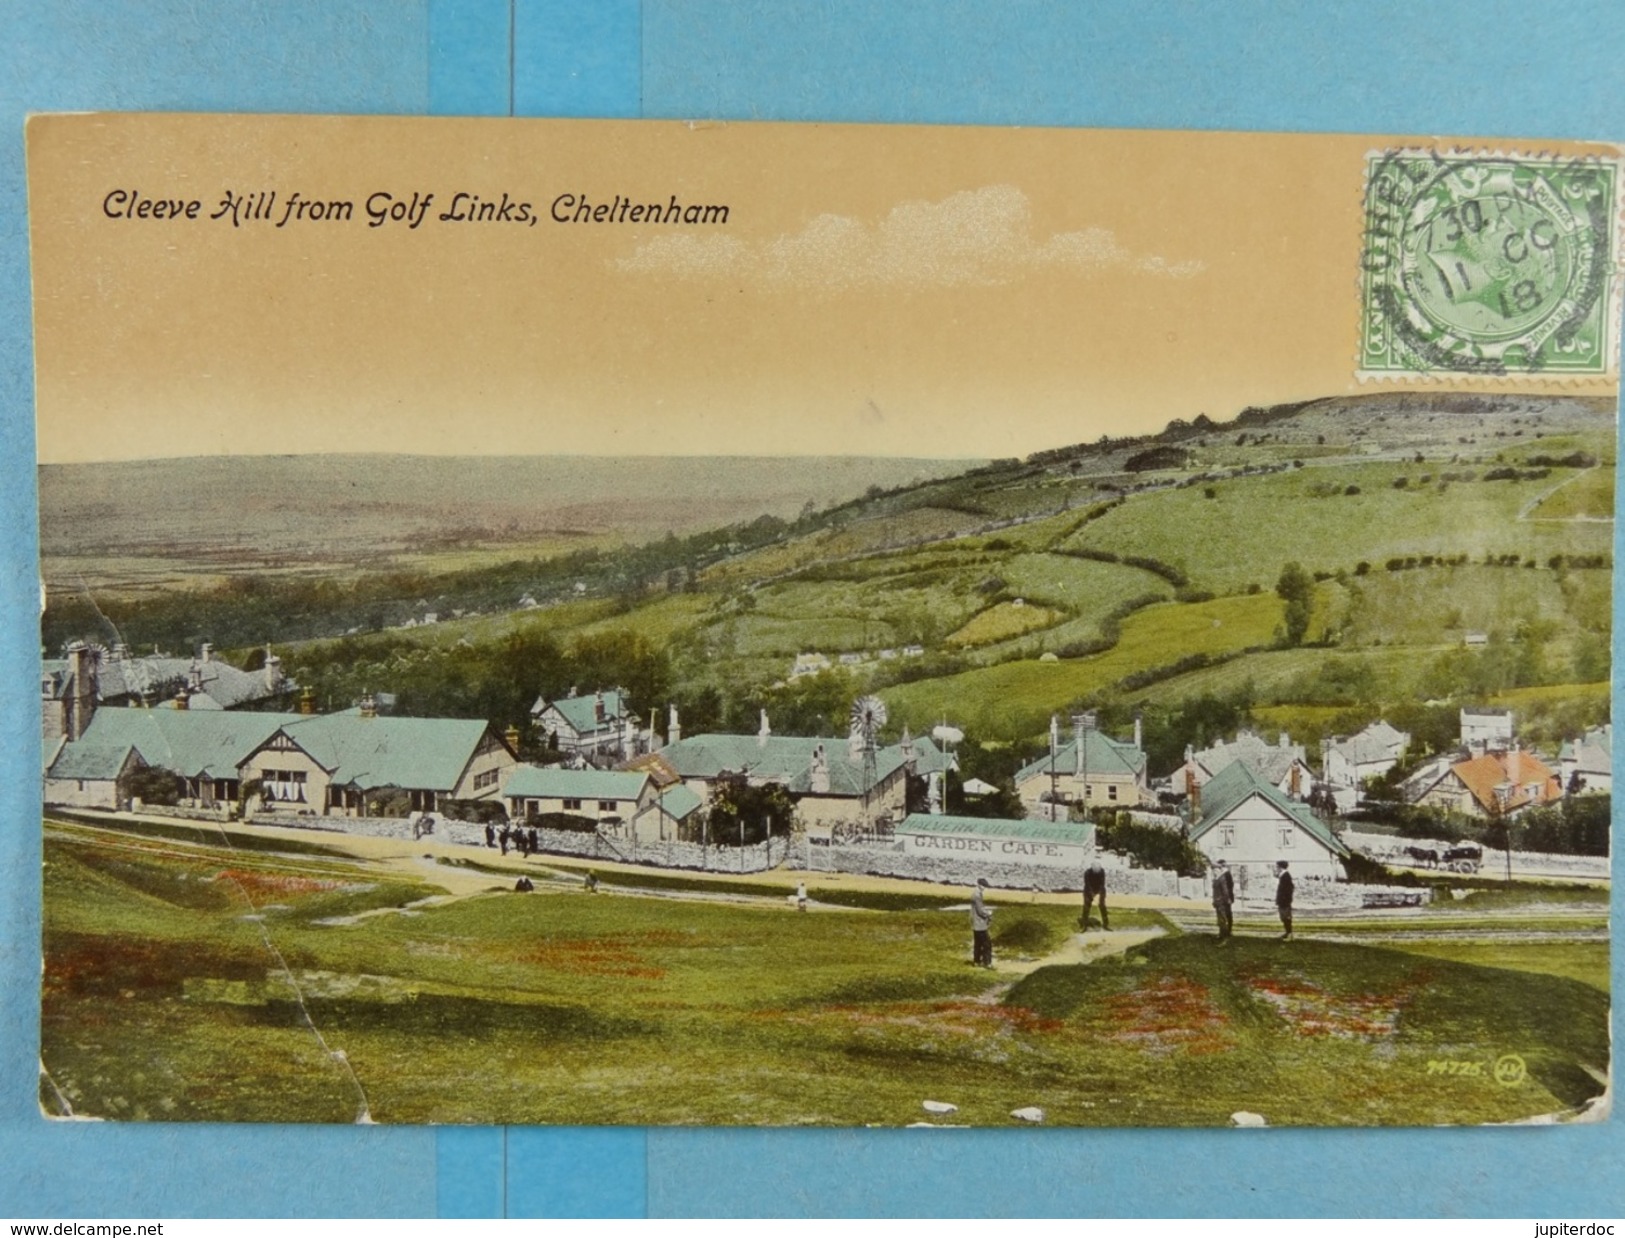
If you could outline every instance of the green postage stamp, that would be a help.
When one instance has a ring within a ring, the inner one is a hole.
[[[1360,370],[1361,377],[1413,377],[1431,374],[1591,376],[1612,373],[1618,226],[1617,162],[1593,158],[1448,155],[1433,151],[1389,150],[1368,155],[1365,199]]]

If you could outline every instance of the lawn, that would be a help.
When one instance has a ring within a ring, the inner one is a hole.
[[[53,824],[46,839],[42,1105],[50,1112],[146,1120],[353,1121],[363,1109],[376,1122],[839,1124],[908,1125],[928,1098],[960,1105],[953,1121],[1011,1125],[1011,1110],[1037,1104],[1055,1125],[1222,1124],[1243,1108],[1279,1124],[1468,1122],[1506,1120],[1579,1106],[1599,1090],[1592,1073],[1608,1067],[1607,994],[1571,977],[1595,970],[1595,953],[1549,958],[1544,974],[1366,945],[1240,939],[1230,951],[1173,930],[1094,963],[1040,965],[1027,976],[972,970],[961,891],[862,897],[799,915],[770,883],[727,883],[728,903],[706,897],[713,882],[664,873],[592,896],[539,870],[537,894],[491,891],[426,904],[432,883],[381,874],[375,862],[246,852]],[[1042,959],[1070,938],[1077,908],[997,897],[997,957]],[[1528,1074],[1511,1083],[1444,1073],[1436,1063],[1488,1063],[1515,1052]],[[1161,928],[1157,914],[1124,907],[1112,911],[1116,929]]]

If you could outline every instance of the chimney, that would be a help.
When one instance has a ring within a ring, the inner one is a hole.
[[[760,713],[760,720],[757,740],[759,747],[765,748],[772,733],[766,708],[761,708]]]
[[[514,751],[517,752],[521,737],[521,733],[517,725],[510,724],[506,729],[504,733],[504,738],[509,748]]]
[[[188,670],[188,688],[193,692],[201,691],[203,678],[202,663],[195,659]]]
[[[1197,781],[1194,770],[1188,769],[1186,775],[1186,790],[1190,811],[1190,821],[1193,825],[1200,820],[1201,814],[1201,788]]]
[[[1281,731],[1278,737],[1278,746],[1282,749],[1286,749],[1290,747],[1290,738],[1287,732]]]
[[[184,685],[177,691],[172,703],[175,709],[181,711],[187,711],[189,708],[189,691]]]
[[[679,742],[681,738],[681,729],[677,705],[673,704],[669,706],[667,744],[671,745]]]
[[[912,737],[908,728],[905,723],[900,741],[900,746],[904,762],[912,772],[917,757]]]
[[[282,688],[284,680],[280,657],[268,651],[264,665],[264,680],[266,688],[273,693]]]
[[[129,655],[129,649],[126,643],[122,641],[117,641],[113,646],[111,652],[111,660],[121,662],[127,659]]]
[[[76,640],[70,643],[65,650],[71,674],[69,716],[66,728],[69,740],[81,739],[89,726],[95,711],[98,695],[93,653],[84,642]]]
[[[1292,799],[1301,799],[1301,768],[1295,761],[1290,768],[1289,787],[1289,794]]]
[[[307,686],[300,695],[298,703],[298,711],[301,715],[310,716],[316,714],[316,706],[314,689]]]
[[[371,719],[377,717],[377,708],[375,696],[369,691],[362,696],[359,705],[359,713],[362,718]]]
[[[595,696],[594,710],[596,723],[602,724],[606,719],[606,709],[603,694],[600,690]]]
[[[829,764],[824,746],[821,742],[813,749],[809,787],[810,791],[815,794],[828,794],[830,787]]]
[[[1072,719],[1073,727],[1075,753],[1074,762],[1074,774],[1080,778],[1084,775],[1085,759],[1085,737],[1084,720],[1082,715],[1074,715]]]
[[[1143,711],[1136,710],[1134,716],[1133,743],[1136,750],[1143,751]]]
[[[1052,714],[1050,722],[1050,753],[1052,758],[1058,754],[1059,748],[1059,726],[1058,717]]]
[[[211,661],[214,649],[213,644],[209,642],[205,642],[201,644],[200,662],[207,663]]]

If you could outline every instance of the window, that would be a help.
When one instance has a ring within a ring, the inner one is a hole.
[[[499,780],[499,770],[493,769],[475,775],[473,785],[476,790],[487,788],[496,784]]]
[[[562,801],[564,811],[581,811],[582,803],[581,799],[569,799],[567,798]]]
[[[1109,784],[1107,787],[1107,798],[1112,801],[1117,801],[1119,789],[1116,784]]]
[[[1289,848],[1292,844],[1294,831],[1291,826],[1283,826],[1280,831],[1280,846]]]
[[[1234,827],[1229,825],[1221,825],[1220,830],[1220,846],[1225,847],[1229,847],[1234,845]]]
[[[306,803],[306,771],[266,768],[262,774],[262,793],[266,799],[276,802]]]
[[[598,809],[602,812],[614,812],[617,806],[616,801],[612,800],[598,800]]]

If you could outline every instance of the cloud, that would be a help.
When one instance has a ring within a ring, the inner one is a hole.
[[[871,286],[914,288],[1004,285],[1037,268],[1088,273],[1116,268],[1162,278],[1188,278],[1199,274],[1207,264],[1192,260],[1176,262],[1155,254],[1138,254],[1123,246],[1110,229],[1095,227],[1034,238],[1030,206],[1024,192],[1006,184],[956,192],[939,202],[904,202],[873,226],[847,216],[825,214],[812,219],[800,231],[755,244],[724,234],[662,233],[642,243],[628,256],[613,260],[612,266],[623,273],[693,279],[743,279],[763,286],[834,291]]]

